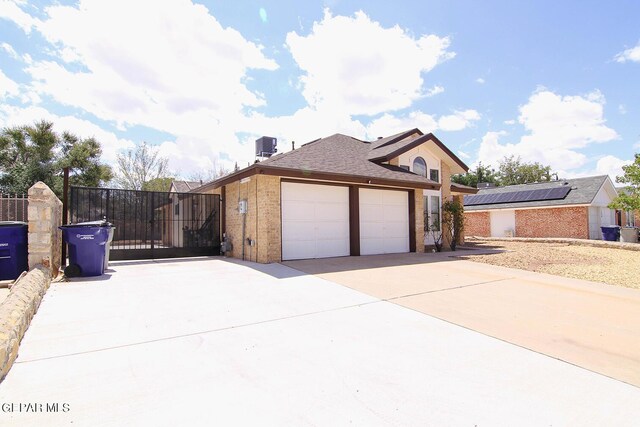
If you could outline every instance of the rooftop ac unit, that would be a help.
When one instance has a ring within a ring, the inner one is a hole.
[[[257,157],[270,157],[277,152],[277,139],[273,137],[263,136],[255,141],[255,146],[256,150],[255,152]]]

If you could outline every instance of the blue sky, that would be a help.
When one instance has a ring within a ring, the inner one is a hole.
[[[369,140],[414,127],[434,133],[471,167],[479,161],[495,166],[507,154],[550,165],[564,177],[604,174],[614,177],[640,147],[640,3],[635,1],[481,1],[360,2],[342,0],[253,2],[167,0],[163,1],[127,1],[33,2],[0,0],[0,126],[14,126],[48,118],[61,130],[68,130],[83,136],[94,136],[102,142],[105,162],[113,163],[117,153],[145,141],[158,147],[176,174],[187,178],[220,166],[245,165],[253,160],[253,141],[262,134],[279,138],[279,151],[289,150],[293,139],[299,144],[338,132]]]

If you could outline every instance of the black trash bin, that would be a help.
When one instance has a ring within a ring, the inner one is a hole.
[[[18,278],[21,273],[28,270],[28,226],[26,222],[4,221],[0,223],[0,280],[14,280]]]
[[[69,260],[69,264],[65,269],[65,275],[69,277],[80,276],[101,276],[104,272],[106,245],[108,241],[111,225],[92,223],[85,223],[83,224],[71,224],[61,226],[64,241],[68,243]]]

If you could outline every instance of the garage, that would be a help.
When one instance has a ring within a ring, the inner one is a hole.
[[[395,253],[410,252],[409,227],[409,214],[408,191],[370,189],[360,188],[359,194],[360,238],[360,255]]]
[[[350,255],[349,227],[349,187],[343,186],[282,182],[281,187],[282,243],[282,259],[287,260],[334,257]]]

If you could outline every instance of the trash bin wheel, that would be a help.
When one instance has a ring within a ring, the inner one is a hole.
[[[64,268],[64,273],[66,277],[79,277],[81,274],[81,268],[76,264],[71,264]]]

